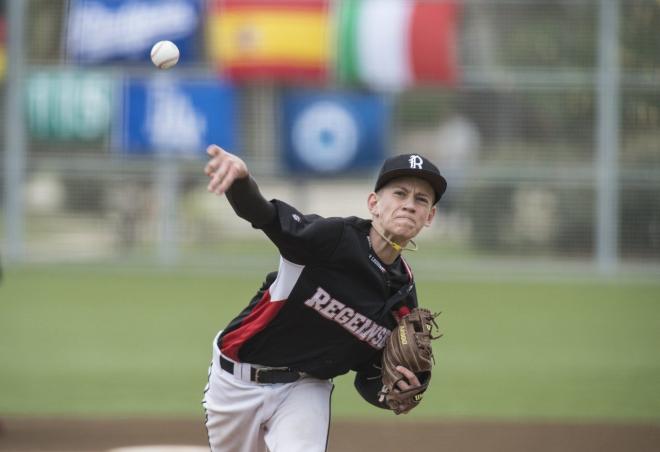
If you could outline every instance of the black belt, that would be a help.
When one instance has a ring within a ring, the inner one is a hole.
[[[250,366],[250,380],[256,383],[266,384],[285,383],[289,383],[294,382],[303,377],[304,373],[285,368],[269,368],[267,367],[261,368]],[[234,363],[220,355],[220,367],[228,373],[234,374]]]

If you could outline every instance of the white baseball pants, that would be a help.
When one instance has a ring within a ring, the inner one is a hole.
[[[330,399],[334,386],[330,380],[323,380],[307,377],[292,383],[264,384],[255,383],[249,380],[249,364],[234,363],[234,376],[220,368],[217,336],[213,343],[213,358],[209,371],[209,379],[202,404],[206,412],[206,424],[211,452],[324,452],[327,447],[330,417]]]

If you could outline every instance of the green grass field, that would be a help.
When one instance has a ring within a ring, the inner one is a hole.
[[[201,416],[200,399],[207,375],[211,338],[247,301],[260,281],[255,275],[241,277],[206,274],[125,270],[102,271],[88,267],[25,267],[8,270],[0,287],[0,414],[23,415],[138,415]],[[432,384],[423,404],[406,419],[430,416],[449,418],[607,420],[660,422],[660,283],[620,282],[462,282],[422,280],[417,282],[420,299],[433,309],[443,311],[440,320],[445,337],[435,343],[436,365]],[[337,378],[332,410],[335,416],[391,417],[389,413],[370,407],[352,390],[352,375]]]

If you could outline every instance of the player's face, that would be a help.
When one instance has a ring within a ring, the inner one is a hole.
[[[437,210],[433,204],[434,198],[434,193],[430,184],[422,179],[411,177],[403,177],[392,180],[377,192],[371,194],[368,201],[369,207],[374,221],[388,237],[397,242],[405,243],[416,236],[424,226],[429,226]]]

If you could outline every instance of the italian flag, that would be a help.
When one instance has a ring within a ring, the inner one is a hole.
[[[376,90],[397,91],[416,84],[435,84],[454,85],[458,80],[457,55],[457,26],[458,6],[455,0],[341,0],[339,13],[338,78],[343,82],[363,84]]]

